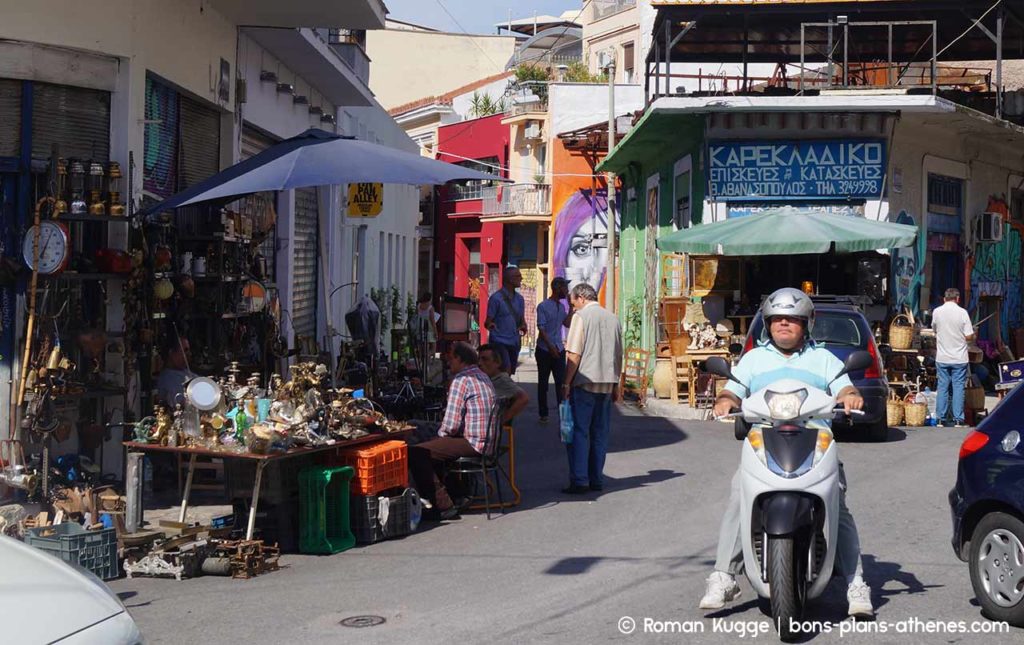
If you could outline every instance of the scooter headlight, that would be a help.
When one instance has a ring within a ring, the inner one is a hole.
[[[773,419],[782,421],[794,419],[798,417],[803,403],[808,397],[808,389],[801,389],[796,391],[784,393],[768,391],[765,395],[765,400],[772,418]]]
[[[768,465],[767,457],[766,455],[762,430],[753,427],[748,433],[747,440],[750,445],[753,449],[756,455],[764,465]]]

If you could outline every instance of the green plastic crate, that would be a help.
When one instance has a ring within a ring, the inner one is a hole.
[[[299,548],[301,553],[316,554],[333,554],[352,548],[355,544],[355,538],[351,530],[349,500],[350,483],[355,471],[350,467],[337,467],[311,466],[299,472],[300,498],[300,531]]]
[[[70,564],[76,564],[90,571],[104,581],[119,577],[116,530],[112,528],[89,531],[77,523],[67,522],[55,526],[32,528],[25,536],[26,544],[44,551]]]

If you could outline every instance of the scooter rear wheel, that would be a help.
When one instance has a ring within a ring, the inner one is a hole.
[[[770,597],[772,616],[782,641],[791,642],[799,638],[800,633],[791,622],[800,622],[803,611],[802,594],[798,594],[798,587],[801,583],[801,577],[797,564],[793,537],[768,537],[768,566]]]

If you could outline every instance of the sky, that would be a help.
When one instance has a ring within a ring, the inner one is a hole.
[[[537,15],[558,15],[570,9],[579,10],[584,5],[581,0],[383,0],[389,12],[389,18],[413,23],[441,30],[459,33],[490,34],[496,33],[495,23],[508,21],[510,8],[513,20],[527,18]]]

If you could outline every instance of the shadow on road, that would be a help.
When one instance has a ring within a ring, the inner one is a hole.
[[[925,593],[929,589],[940,588],[944,585],[925,585],[918,579],[914,573],[904,570],[901,564],[876,560],[876,556],[869,554],[862,554],[862,558],[864,573],[864,580],[872,588],[872,601],[876,610],[888,604],[890,596]],[[899,589],[886,589],[882,587],[891,581],[902,584],[903,588]]]

